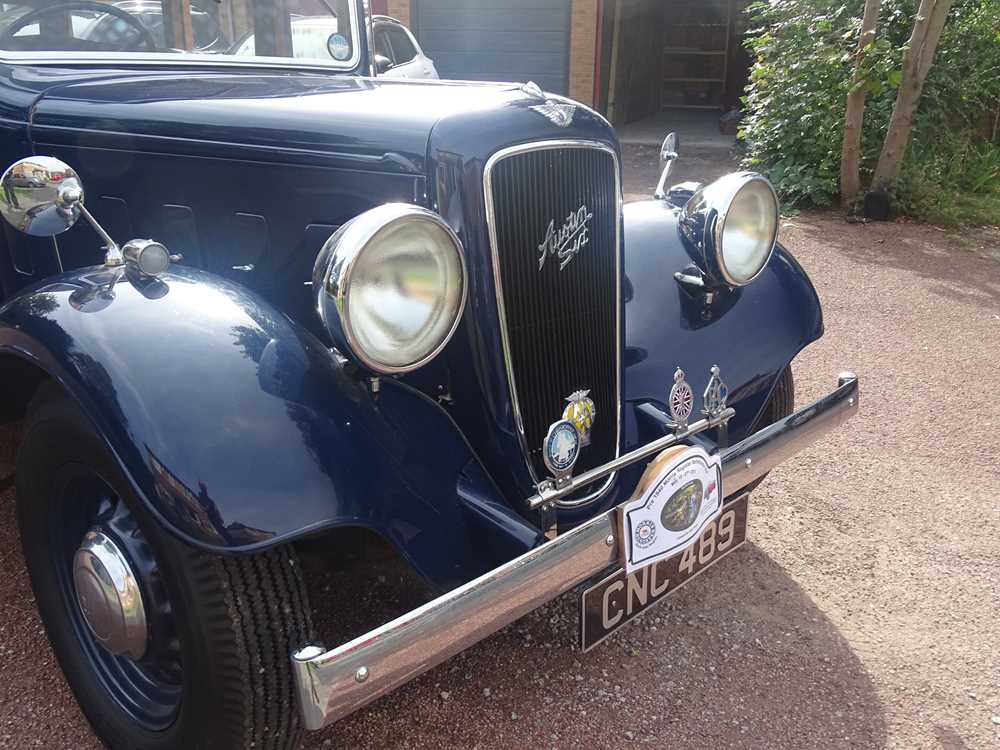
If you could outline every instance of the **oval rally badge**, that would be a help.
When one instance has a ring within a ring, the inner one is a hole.
[[[667,558],[686,547],[718,516],[722,508],[721,462],[718,455],[710,455],[699,446],[683,449],[673,448],[666,451],[652,463],[637,488],[636,496],[622,506],[622,522],[627,533],[623,534],[625,566],[628,573]]]

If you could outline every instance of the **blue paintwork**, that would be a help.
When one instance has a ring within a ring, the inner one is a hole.
[[[718,291],[715,303],[706,308],[701,298],[692,296],[671,278],[691,261],[678,229],[678,209],[660,201],[644,201],[625,206],[626,279],[632,297],[626,305],[626,400],[637,403],[647,399],[664,405],[673,367],[681,366],[696,389],[695,411],[702,410],[701,391],[707,383],[711,365],[719,364],[730,391],[729,403],[737,406],[737,414],[730,424],[730,439],[743,439],[752,427],[780,373],[803,348],[823,334],[822,314],[817,294],[799,263],[779,244],[762,276],[744,288]]]
[[[97,267],[55,276],[0,309],[0,352],[27,358],[55,376],[80,403],[107,440],[140,497],[178,534],[207,549],[250,551],[337,525],[363,526],[378,532],[402,550],[424,576],[442,587],[454,585],[532,547],[538,534],[510,511],[447,414],[434,401],[404,385],[388,381],[377,397],[346,371],[321,342],[260,297],[237,285],[197,269],[176,268],[162,281],[140,284],[124,276],[107,292],[118,273]]]
[[[502,349],[483,190],[483,172],[488,159],[498,150],[521,143],[545,140],[583,139],[611,145],[618,153],[619,145],[610,126],[600,115],[582,108],[577,111],[571,130],[556,127],[525,105],[503,111],[473,110],[438,123],[431,134],[429,146],[431,173],[428,184],[430,206],[450,223],[464,244],[470,277],[466,324],[444,354],[450,371],[449,386],[453,396],[456,420],[461,424],[505,493],[520,500],[534,493],[516,430]],[[537,100],[527,99],[527,105],[537,104]]]
[[[299,71],[153,68],[131,70],[0,66],[0,159],[9,162],[32,151],[62,158],[79,170],[92,211],[118,239],[153,236],[186,256],[161,286],[118,281],[112,301],[85,295],[101,277],[99,242],[83,223],[57,239],[64,267],[82,269],[59,276],[51,240],[28,240],[5,227],[0,248],[0,281],[10,301],[0,313],[0,351],[30,358],[66,385],[105,435],[138,492],[175,532],[201,546],[232,551],[256,549],[336,526],[367,526],[391,540],[431,582],[445,589],[537,544],[539,533],[519,514],[532,490],[514,428],[501,348],[482,189],[484,164],[497,149],[533,140],[587,139],[619,147],[613,131],[599,115],[580,107],[570,128],[560,128],[529,108],[538,102],[515,86],[379,80]],[[710,365],[720,364],[737,410],[729,436],[738,440],[751,428],[782,368],[823,330],[818,299],[802,269],[780,248],[763,275],[746,288],[720,294],[709,309],[676,284],[671,275],[691,262],[674,207],[657,201],[626,205],[623,218],[623,452],[660,435],[663,426],[636,418],[637,405],[664,402],[675,366],[684,367],[697,391],[705,385]],[[463,322],[445,352],[429,366],[398,381],[387,380],[376,400],[358,375],[330,355],[306,285],[318,249],[335,228],[368,208],[390,201],[412,202],[438,211],[460,236],[468,254],[470,295]],[[601,502],[560,517],[566,527],[627,498],[644,467],[626,469]]]

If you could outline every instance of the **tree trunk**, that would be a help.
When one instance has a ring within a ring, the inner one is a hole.
[[[873,189],[890,190],[898,179],[911,131],[915,112],[942,32],[954,0],[921,0],[907,50],[904,55],[901,81],[887,133],[873,179]]]
[[[860,160],[862,128],[866,94],[865,79],[863,65],[867,47],[874,39],[882,0],[866,0],[851,89],[847,96],[841,166],[841,204],[844,209],[848,209],[861,189],[860,178]]]

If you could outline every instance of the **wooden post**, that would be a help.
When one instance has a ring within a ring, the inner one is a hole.
[[[232,0],[230,3],[221,3],[228,8],[231,26],[230,33],[230,40],[234,43],[242,39],[245,34],[252,31],[252,13],[251,0]]]
[[[255,46],[255,54],[261,56],[293,57],[293,53],[291,27],[290,18],[285,0],[251,0],[253,11],[253,19]]]
[[[72,25],[72,11],[66,10],[59,13],[49,13],[40,20],[40,37],[45,41],[47,49],[61,49],[74,36]]]
[[[190,4],[190,0],[162,0],[165,42],[168,48],[190,51],[194,51],[194,43]]]
[[[222,36],[222,38],[230,42],[235,39],[233,24],[233,13],[232,4],[228,2],[217,3],[217,15],[216,20]]]

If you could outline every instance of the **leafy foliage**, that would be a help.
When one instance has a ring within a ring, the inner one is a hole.
[[[746,43],[755,57],[745,101],[746,115],[741,133],[748,144],[747,165],[767,172],[784,199],[793,203],[829,204],[837,196],[846,96],[850,86],[864,0],[760,0],[749,7],[755,28]],[[996,190],[996,180],[985,163],[1000,152],[997,129],[1000,124],[1000,0],[957,0],[944,33],[922,97],[900,187],[901,206],[919,214],[927,204],[914,196],[947,190],[986,194]],[[876,38],[866,51],[862,84],[868,92],[862,138],[862,174],[867,180],[877,160],[900,82],[902,54],[912,28],[915,0],[884,0]]]
[[[955,134],[945,131],[933,148],[922,148],[911,154],[902,176],[901,202],[907,213],[937,223],[954,225],[1000,224],[1000,144],[984,141],[976,142],[965,133]]]

